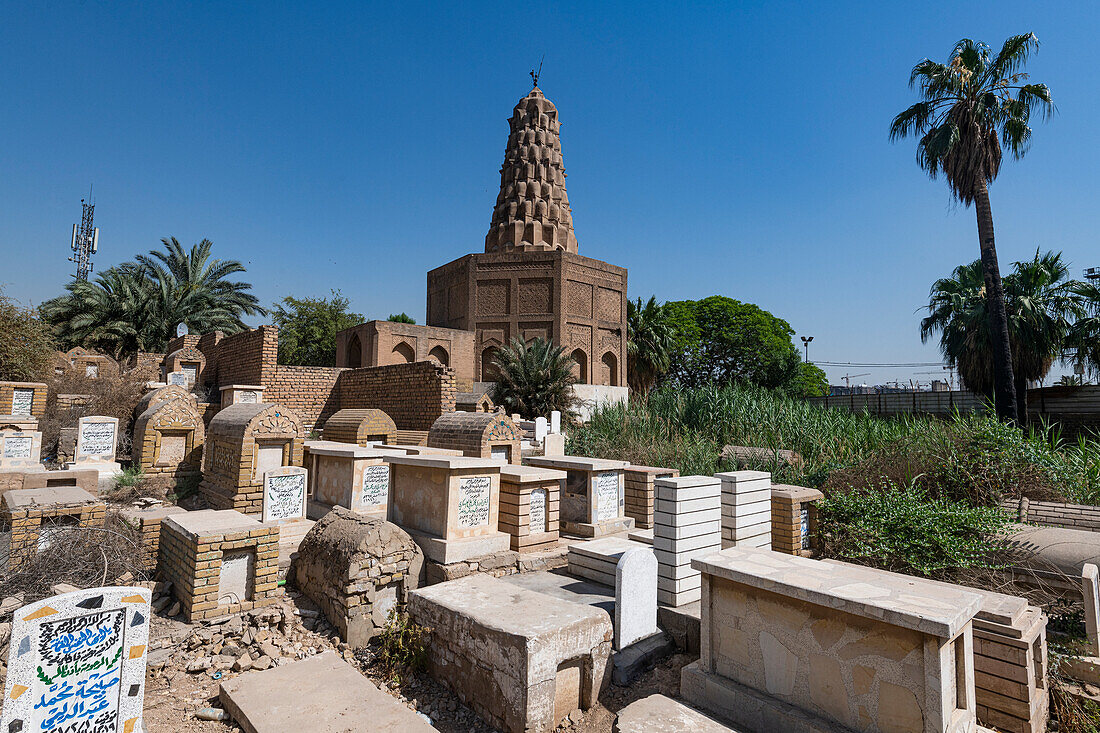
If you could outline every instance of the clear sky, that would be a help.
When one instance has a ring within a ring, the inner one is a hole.
[[[1033,30],[1043,44],[1027,70],[1052,88],[1059,114],[1035,130],[1033,149],[1023,161],[1006,163],[991,193],[1001,265],[1030,256],[1037,247],[1061,250],[1075,269],[1100,265],[1097,233],[1100,96],[1100,12],[1094,3],[536,3],[80,3],[0,1],[0,279],[9,295],[29,304],[57,295],[70,276],[68,240],[91,182],[101,240],[97,271],[155,247],[162,236],[214,240],[216,256],[242,260],[261,301],[342,291],[368,319],[404,311],[424,322],[426,271],[482,247],[498,187],[511,107],[530,89],[528,71],[546,56],[540,87],[559,109],[569,192],[581,254],[629,267],[629,295],[670,300],[720,294],[759,304],[813,337],[811,361],[939,362],[936,346],[920,344],[917,321],[931,282],[978,254],[974,212],[952,204],[945,183],[930,181],[915,165],[913,141],[891,145],[886,134],[892,116],[916,100],[907,85],[909,69],[924,56],[944,61],[955,40],[968,35],[998,47],[1007,35]],[[834,384],[847,372],[871,383],[913,377],[920,369],[827,369]]]

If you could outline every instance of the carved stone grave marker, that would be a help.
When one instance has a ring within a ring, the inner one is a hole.
[[[460,479],[458,495],[458,512],[457,527],[462,528],[469,528],[487,525],[489,521],[492,480],[490,476],[473,476]]]
[[[657,633],[657,579],[658,563],[653,551],[647,548],[634,548],[623,553],[616,566],[614,648],[620,650],[640,640]]]
[[[267,522],[272,521],[279,522],[304,518],[306,506],[307,472],[306,468],[290,466],[266,471],[263,478],[264,487],[262,521]]]

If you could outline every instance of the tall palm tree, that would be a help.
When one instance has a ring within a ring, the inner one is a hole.
[[[1004,145],[1017,160],[1027,152],[1031,136],[1030,115],[1036,110],[1048,118],[1055,108],[1047,85],[1025,83],[1029,76],[1019,71],[1039,43],[1033,33],[1009,37],[995,56],[988,45],[965,38],[956,44],[946,65],[924,59],[911,70],[910,87],[918,83],[922,100],[894,117],[890,130],[891,141],[918,134],[917,161],[933,180],[942,172],[955,198],[966,206],[975,205],[990,336],[995,403],[998,416],[1006,420],[1019,420],[1008,323],[998,263],[988,187],[998,176]]]
[[[497,375],[492,396],[494,402],[510,414],[517,413],[528,419],[546,415],[555,410],[561,411],[567,419],[573,417],[575,400],[572,387],[577,382],[572,370],[575,364],[572,357],[566,354],[564,348],[537,337],[527,344],[515,337],[507,345],[497,350],[493,362]]]
[[[1100,371],[1100,285],[1092,281],[1078,282],[1074,287],[1074,292],[1083,311],[1071,330],[1067,344],[1076,351],[1075,361],[1096,371]]]
[[[662,306],[657,303],[655,296],[651,296],[643,306],[641,298],[627,303],[628,342],[627,347],[627,370],[629,387],[635,392],[641,394],[647,393],[661,376],[667,372],[670,366],[673,347],[673,327]]]
[[[1014,263],[1014,271],[1004,278],[1005,305],[1012,349],[1012,366],[1021,414],[1026,416],[1027,382],[1042,379],[1069,343],[1075,322],[1085,314],[1077,289],[1080,284],[1069,278],[1069,268],[1058,253],[1037,253],[1030,261]],[[938,280],[931,288],[927,316],[921,321],[921,338],[925,343],[936,333],[940,333],[940,350],[951,365],[955,366],[967,389],[992,397],[995,387],[995,379],[990,352],[993,348],[988,315],[988,301],[980,260],[955,268],[952,277]]]

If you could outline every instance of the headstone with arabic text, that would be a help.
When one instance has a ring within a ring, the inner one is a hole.
[[[16,415],[32,415],[34,390],[29,388],[17,388],[13,389],[13,405],[11,414]]]
[[[34,431],[0,431],[0,469],[13,469],[38,467],[40,462],[42,432]]]
[[[104,416],[87,416],[79,419],[77,434],[76,459],[77,463],[88,461],[109,462],[114,461],[117,446],[118,418]]]
[[[459,479],[457,527],[463,529],[489,525],[492,482],[492,476],[471,476]]]
[[[188,387],[191,385],[187,374],[182,371],[174,371],[176,372],[171,372],[166,375],[166,383],[169,385],[174,385]]]
[[[545,533],[547,530],[547,517],[546,513],[547,495],[547,489],[538,488],[532,490],[530,495],[529,514],[529,530],[531,534]]]
[[[305,516],[307,479],[307,469],[300,467],[289,466],[266,471],[263,476],[264,487],[262,517],[263,522],[273,521],[278,522],[300,519]]]
[[[360,502],[360,508],[367,510],[373,509],[387,504],[389,495],[390,477],[390,468],[388,464],[378,464],[364,467],[362,474],[363,484]]]
[[[612,471],[598,473],[594,475],[596,511],[596,521],[603,521],[612,520],[622,516],[621,494],[620,490],[621,482],[621,473]]]
[[[51,733],[135,733],[141,730],[149,629],[151,590],[135,587],[108,587],[76,591],[41,600],[18,609],[14,614],[0,730]]]

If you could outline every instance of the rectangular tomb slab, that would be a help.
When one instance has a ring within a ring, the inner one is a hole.
[[[501,462],[488,459],[438,455],[418,456],[390,455],[385,459],[391,468],[390,506],[389,519],[406,530],[421,547],[427,558],[441,564],[449,564],[480,556],[509,550],[510,536],[499,531],[500,483]]]
[[[509,464],[501,468],[501,507],[498,526],[501,531],[508,533],[511,539],[511,549],[521,552],[529,552],[547,548],[557,543],[559,537],[560,497],[567,476],[565,472],[553,469]]]
[[[413,711],[379,689],[357,670],[333,652],[325,653],[260,672],[250,672],[220,684],[219,698],[223,706],[246,733],[284,733],[289,730],[313,733],[345,733],[349,731],[376,731],[380,733],[429,733],[435,729]]]
[[[385,519],[388,515],[390,484],[390,467],[384,460],[390,453],[370,447],[362,447],[354,444],[331,441],[306,441],[306,464],[310,472],[312,502],[310,512],[311,518],[318,518],[335,506],[341,506],[358,513]]]
[[[618,562],[627,551],[640,548],[651,551],[652,547],[647,544],[617,537],[605,537],[570,544],[568,548],[568,570],[570,574],[614,588],[616,584],[616,570]]]
[[[623,461],[573,456],[533,456],[525,459],[526,463],[532,466],[557,469],[567,472],[566,485],[560,501],[560,525],[562,531],[584,537],[598,537],[634,529],[634,520],[625,515],[625,494],[624,471],[630,463]]]
[[[605,680],[612,639],[612,624],[606,612],[587,605],[566,601],[479,574],[410,592],[409,614],[416,623],[432,628],[429,668],[435,678],[450,688],[492,726],[514,733],[549,733],[576,708],[586,710],[596,702]]]

